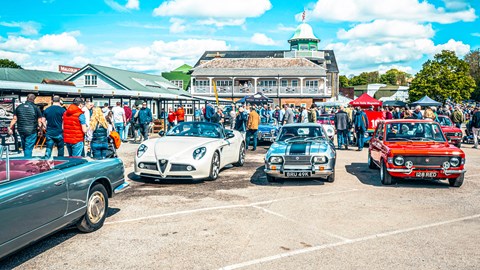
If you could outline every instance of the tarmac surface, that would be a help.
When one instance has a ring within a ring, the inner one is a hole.
[[[146,182],[131,174],[133,158],[137,145],[128,143],[118,151],[126,166],[131,188],[110,200],[109,216],[103,228],[93,233],[83,234],[72,228],[63,230],[12,255],[0,262],[0,269],[308,269],[480,269],[480,152],[469,145],[462,147],[467,156],[465,183],[461,188],[450,188],[447,182],[421,181],[402,181],[392,186],[382,186],[379,179],[379,171],[367,167],[367,151],[339,150],[337,154],[336,181],[330,184],[321,180],[308,181],[296,180],[268,184],[263,172],[263,158],[269,145],[262,145],[256,152],[248,151],[246,165],[241,168],[233,167],[222,170],[218,180],[212,182],[172,181]]]

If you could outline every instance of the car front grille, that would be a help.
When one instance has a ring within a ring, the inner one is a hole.
[[[191,166],[191,171],[195,171],[196,170],[194,166],[183,164],[171,164],[170,171],[171,172],[188,171],[187,168],[189,166]]]
[[[284,165],[311,165],[311,156],[285,156],[284,161]]]
[[[413,161],[414,166],[442,166],[445,161],[449,161],[451,157],[445,156],[407,156],[403,158],[405,158],[405,162],[409,161]]]

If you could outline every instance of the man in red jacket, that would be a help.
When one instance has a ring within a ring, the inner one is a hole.
[[[175,121],[177,116],[175,112],[174,112],[172,108],[169,108],[168,116],[167,121],[168,119],[168,124],[167,129],[169,130],[175,126]]]
[[[185,118],[185,112],[182,105],[178,105],[180,106],[177,109],[176,114],[175,112],[177,119],[177,123],[179,123],[184,122]]]
[[[81,157],[84,149],[84,137],[87,130],[85,115],[83,113],[82,109],[85,105],[85,101],[81,97],[76,97],[66,111],[63,116],[64,130],[64,141],[66,145],[70,157]]]

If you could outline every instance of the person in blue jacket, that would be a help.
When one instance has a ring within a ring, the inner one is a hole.
[[[358,147],[357,151],[362,151],[364,146],[365,140],[365,132],[367,132],[368,128],[368,118],[365,112],[359,107],[358,108],[357,106],[356,111],[354,118],[354,126],[356,134]]]
[[[215,109],[211,103],[207,103],[207,105],[205,111],[205,119],[207,122],[211,122],[212,121],[212,117],[214,116],[216,112]]]
[[[140,127],[140,131],[144,141],[148,139],[148,135],[150,124],[151,124],[153,120],[153,116],[151,111],[148,107],[147,109],[147,104],[148,103],[144,102],[142,104],[142,108],[137,112],[138,114],[138,120]]]

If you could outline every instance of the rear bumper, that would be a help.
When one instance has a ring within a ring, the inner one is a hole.
[[[123,191],[129,187],[129,183],[124,180],[123,183],[122,183],[115,188],[114,189],[114,194],[117,194]]]

